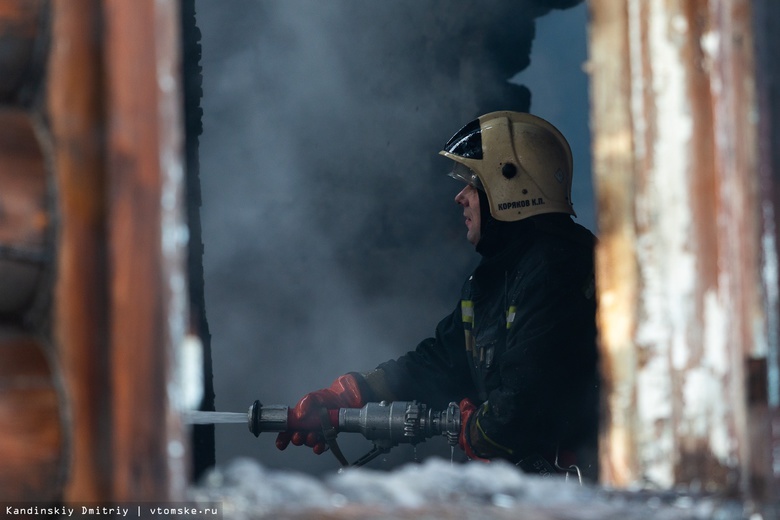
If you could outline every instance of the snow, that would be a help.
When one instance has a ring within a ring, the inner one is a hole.
[[[360,468],[350,468],[319,478],[298,472],[267,469],[253,459],[239,458],[222,467],[215,468],[190,492],[193,502],[206,504],[221,503],[224,520],[300,519],[305,518],[381,519],[435,518],[458,519],[565,519],[569,520],[650,519],[678,520],[711,519],[744,519],[759,520],[763,517],[740,504],[711,497],[693,497],[678,493],[658,493],[607,490],[594,485],[579,485],[574,481],[525,474],[505,462],[453,464],[442,459],[432,458],[420,464],[408,464],[389,472]]]

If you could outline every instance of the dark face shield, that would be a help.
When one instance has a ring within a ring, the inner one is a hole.
[[[483,159],[482,138],[482,132],[479,120],[474,120],[459,130],[445,145],[444,151],[454,155],[469,159]]]
[[[484,189],[481,181],[474,171],[466,166],[456,161],[452,170],[448,175],[453,178],[464,182],[480,190],[484,191]]]

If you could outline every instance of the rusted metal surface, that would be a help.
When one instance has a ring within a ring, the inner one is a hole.
[[[34,131],[32,119],[28,113],[18,108],[0,108],[0,184],[3,188],[0,192],[0,315],[18,314],[28,308],[37,292],[43,267],[47,257],[46,244],[46,233],[49,223],[46,175],[43,152]]]
[[[56,385],[56,377],[46,353],[44,345],[20,330],[3,325],[0,329],[0,452],[2,459],[0,466],[0,501],[24,501],[47,503],[60,499],[65,464],[64,437],[61,425],[62,399]]]
[[[595,169],[601,241],[598,251],[601,341],[607,381],[605,399],[608,411],[602,432],[601,459],[603,482],[617,487],[640,486],[663,489],[682,487],[728,494],[762,494],[755,484],[765,470],[752,462],[766,456],[766,443],[754,406],[748,406],[748,362],[766,358],[768,333],[760,254],[761,220],[756,166],[754,77],[750,3],[746,0],[654,1],[633,0],[623,3],[592,2],[590,35]]]
[[[185,457],[188,452],[177,408],[178,399],[174,376],[176,348],[181,345],[187,325],[186,284],[182,262],[187,230],[180,223],[183,174],[181,151],[178,3],[172,0],[142,0],[131,2],[104,2],[108,105],[107,182],[109,201],[109,262],[111,267],[110,304],[112,311],[110,336],[111,346],[112,407],[116,411],[113,422],[113,495],[120,500],[174,499],[182,496],[186,487]]]
[[[54,332],[69,399],[70,468],[65,497],[69,500],[96,501],[110,497],[112,477],[111,448],[111,420],[107,326],[109,320],[106,259],[104,151],[101,130],[104,126],[102,87],[103,70],[99,36],[100,2],[96,0],[58,0],[52,3],[52,38],[54,43],[49,57],[47,91],[47,109],[50,126],[53,175],[56,179],[58,212],[57,279],[54,291]]]

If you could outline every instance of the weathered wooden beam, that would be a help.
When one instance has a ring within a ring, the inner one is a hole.
[[[635,183],[629,88],[630,64],[627,52],[628,42],[627,5],[623,2],[606,2],[591,10],[589,33],[591,51],[588,66],[591,76],[591,87],[594,190],[597,198],[599,238],[596,259],[599,300],[598,325],[602,346],[603,416],[600,431],[600,472],[602,481],[615,485],[625,485],[633,480],[637,467],[633,412],[636,395],[637,354],[634,343],[636,329],[638,290],[638,263],[635,252],[636,230],[633,219]]]
[[[187,234],[182,219],[181,191],[183,186],[178,3],[173,0],[138,0],[131,2],[104,1],[104,24],[108,130],[107,141],[111,331],[110,329],[113,424],[113,496],[119,500],[153,500],[182,498],[187,485],[187,448],[179,413],[179,396],[175,377],[177,348],[182,344],[187,326],[186,289],[184,258]]]
[[[754,36],[756,52],[756,79],[758,128],[757,135],[759,154],[759,173],[761,190],[761,208],[763,220],[762,248],[766,296],[768,335],[765,378],[757,388],[765,393],[764,401],[751,399],[757,427],[751,428],[755,435],[763,437],[768,429],[771,441],[766,457],[755,459],[763,465],[765,480],[755,484],[767,488],[767,495],[777,501],[780,496],[780,277],[777,248],[780,243],[780,226],[777,221],[780,214],[780,147],[776,145],[780,140],[780,73],[776,65],[780,60],[780,3],[773,0],[753,0]],[[760,413],[765,413],[763,422]]]
[[[44,155],[35,133],[32,117],[25,110],[15,107],[0,108],[0,215],[0,308],[0,315],[15,315],[18,319],[32,303],[39,289],[43,268],[48,256],[46,234],[51,223],[47,203],[48,186]]]
[[[0,500],[33,501],[52,503],[61,498],[67,456],[66,435],[63,425],[65,399],[60,388],[56,358],[44,332],[38,330],[42,301],[47,301],[49,288],[45,274],[49,269],[52,224],[45,147],[41,145],[35,114],[29,108],[39,88],[45,59],[45,3],[41,1],[0,0],[0,461]]]
[[[600,302],[599,319],[604,367],[606,416],[601,438],[602,479],[607,484],[619,487],[642,486],[667,490],[681,486],[727,494],[757,494],[755,457],[763,457],[768,441],[752,444],[748,383],[763,372],[754,361],[765,359],[768,329],[759,250],[762,229],[756,160],[754,75],[750,1],[746,0],[650,1],[591,2],[590,55],[594,160],[601,240],[597,254]]]
[[[0,329],[0,452],[2,459],[0,466],[0,501],[21,501],[49,504],[60,500],[64,477],[64,462],[66,455],[64,445],[66,436],[62,428],[63,402],[62,396],[57,387],[57,378],[45,345],[22,329],[3,325]]]
[[[91,501],[136,500],[173,500],[182,498],[188,481],[188,449],[179,413],[182,403],[177,357],[188,326],[185,255],[187,236],[182,199],[184,188],[180,78],[179,12],[177,0],[119,2],[99,0],[0,0],[0,213],[0,318],[15,322],[1,324],[0,333],[18,329],[21,339],[10,342],[0,336],[0,425],[0,455],[11,462],[10,472],[0,472],[4,499]],[[26,323],[20,316],[34,297],[49,290],[40,283],[42,264],[56,258],[56,280],[50,313],[41,323]],[[47,350],[35,365],[26,362],[19,345]],[[67,399],[57,402],[60,372]],[[50,375],[49,387],[38,391],[41,375]],[[5,485],[25,466],[14,487]],[[62,460],[70,461],[67,473],[62,470]],[[30,381],[37,385],[34,392],[25,387]],[[60,436],[60,418],[67,426]],[[31,441],[27,451],[17,448]]]
[[[732,376],[730,399],[734,410],[731,442],[739,440],[733,450],[738,464],[737,483],[743,495],[763,500],[775,499],[767,486],[771,478],[771,443],[766,421],[767,391],[767,359],[769,352],[769,309],[766,305],[766,290],[763,277],[765,265],[762,255],[763,225],[757,134],[757,115],[755,43],[753,36],[753,2],[746,0],[710,1],[707,14],[712,23],[700,35],[703,59],[709,75],[709,91],[712,99],[713,151],[716,182],[717,223],[716,232],[717,245],[718,293],[729,326],[725,327],[723,351],[729,353],[729,360],[736,367],[727,369]]]
[[[108,325],[111,313],[108,308],[105,220],[106,216],[104,151],[103,72],[99,26],[101,16],[99,0],[55,0],[52,4],[52,47],[49,58],[46,106],[51,137],[51,163],[57,187],[58,229],[56,283],[54,290],[54,334],[68,397],[69,457],[70,465],[65,498],[72,501],[96,501],[109,499],[112,479],[111,410],[110,406]]]
[[[17,105],[27,105],[31,103],[43,72],[46,55],[45,21],[48,13],[46,0],[1,0],[0,5],[0,104]]]

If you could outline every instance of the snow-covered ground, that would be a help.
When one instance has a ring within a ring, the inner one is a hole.
[[[692,497],[673,493],[617,492],[556,478],[543,478],[522,473],[506,462],[454,464],[442,459],[430,459],[420,464],[408,464],[390,472],[359,468],[351,468],[319,478],[298,472],[271,470],[250,459],[236,459],[224,467],[215,468],[191,491],[193,500],[199,503],[221,503],[225,520],[288,519],[448,519],[501,520],[505,519],[628,520],[661,519],[666,520],[733,519],[764,520],[770,517],[751,511],[742,504],[710,497]]]

